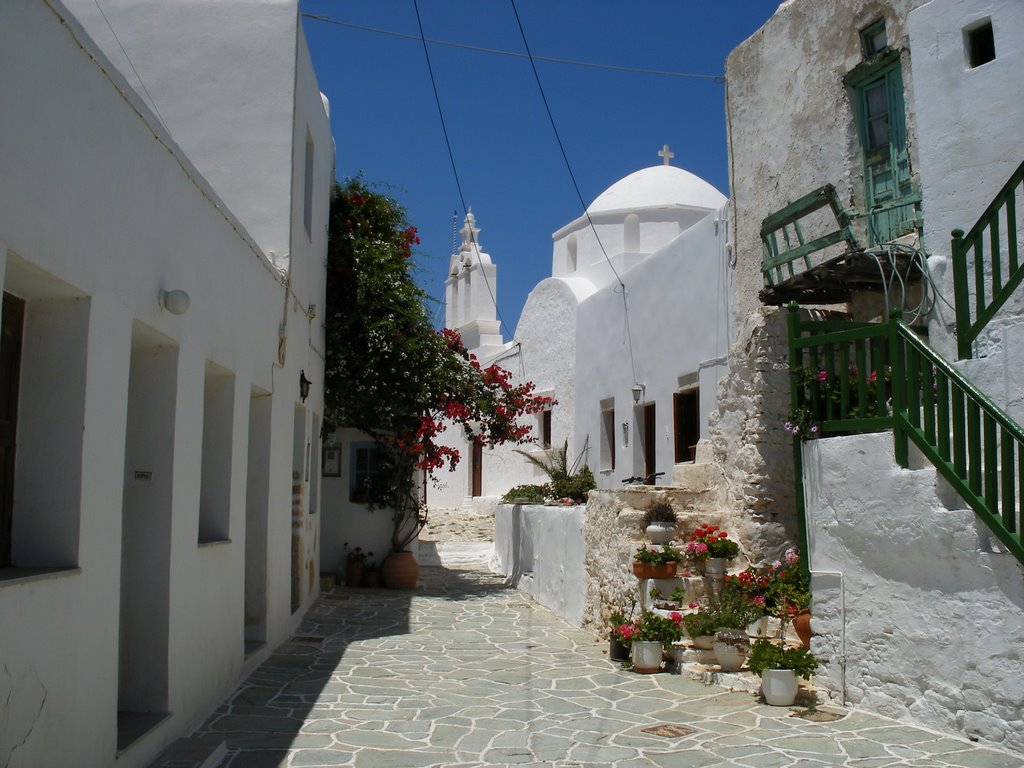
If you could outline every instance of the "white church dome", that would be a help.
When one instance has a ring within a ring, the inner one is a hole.
[[[657,165],[637,171],[616,182],[595,199],[587,209],[590,214],[605,213],[614,211],[681,206],[700,208],[711,210],[721,207],[727,199],[715,187],[692,173],[681,168],[669,165]]]

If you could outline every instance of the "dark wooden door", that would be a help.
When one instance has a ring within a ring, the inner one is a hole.
[[[483,441],[478,437],[473,439],[472,454],[472,489],[471,493],[472,497],[478,497],[482,495],[482,472],[483,450]]]
[[[0,484],[0,567],[11,566],[12,523],[19,380],[25,306],[24,301],[8,293],[3,293],[2,326],[0,330]]]
[[[652,477],[656,471],[656,445],[655,422],[655,404],[651,403],[643,407],[643,423],[644,427],[643,442],[644,474],[646,484],[654,484]]]
[[[690,462],[695,460],[696,445],[700,438],[699,421],[699,389],[695,388],[674,394],[675,449],[675,463]]]

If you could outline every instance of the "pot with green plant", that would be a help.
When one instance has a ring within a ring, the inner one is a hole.
[[[640,579],[666,579],[671,578],[675,575],[678,561],[682,559],[681,553],[667,544],[659,546],[648,544],[642,544],[638,549],[633,558],[632,567],[634,575]]]
[[[709,576],[719,576],[724,575],[727,569],[728,561],[735,557],[739,552],[739,545],[735,542],[728,538],[728,532],[720,529],[718,525],[702,525],[692,533],[686,548],[687,556],[695,561],[699,571],[703,574]]]
[[[344,542],[344,547],[346,551],[345,578],[346,585],[352,587],[357,587],[362,586],[365,566],[368,557],[372,557],[373,553],[364,551],[362,547],[358,546],[351,548],[348,542]]]
[[[683,626],[685,633],[690,639],[691,643],[695,649],[709,651],[713,649],[714,637],[718,627],[718,618],[711,605],[707,604],[700,606],[691,603],[690,608],[697,608],[695,612],[683,616]]]
[[[675,536],[678,517],[671,504],[666,500],[656,500],[647,507],[642,520],[641,525],[651,543],[656,544],[669,544]]]
[[[630,661],[630,648],[634,631],[633,625],[622,611],[616,611],[609,616],[609,657],[611,661],[620,662]],[[631,606],[630,615],[632,615],[633,608]]]
[[[771,566],[771,577],[767,594],[773,615],[779,618],[782,624],[781,634],[785,638],[785,624],[790,620],[804,648],[809,648],[811,635],[810,620],[811,594],[809,580],[800,565],[799,553],[794,549],[788,549],[784,556],[784,562],[776,561]]]
[[[755,641],[747,661],[750,671],[761,676],[762,688],[766,703],[775,706],[790,706],[794,703],[798,689],[798,677],[810,680],[820,663],[811,651],[802,647],[786,647],[782,644],[766,639],[760,639]]]
[[[760,615],[760,609],[741,595],[734,592],[723,592],[712,600],[711,610],[717,624],[712,645],[721,671],[732,672],[740,670],[750,650],[750,644],[747,634],[746,627]]]
[[[678,612],[671,612],[667,618],[649,611],[645,611],[633,624],[630,634],[633,671],[642,674],[652,674],[660,671],[664,652],[683,636],[683,616]]]

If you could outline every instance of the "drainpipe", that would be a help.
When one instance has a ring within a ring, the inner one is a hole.
[[[838,660],[840,666],[842,705],[847,706],[847,692],[846,675],[847,667],[846,634],[845,589],[843,572],[838,571],[810,569],[810,575],[829,575],[838,577],[840,589],[840,619],[841,623],[840,638],[841,642]]]

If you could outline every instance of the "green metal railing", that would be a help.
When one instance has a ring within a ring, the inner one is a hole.
[[[971,358],[973,342],[1024,279],[1024,265],[1019,261],[1016,204],[1017,189],[1024,183],[1024,162],[1013,174],[967,235],[960,229],[953,230],[951,248],[953,267],[957,333],[958,358]]]
[[[800,440],[808,436],[893,429],[896,462],[907,468],[910,441],[914,443],[998,539],[1024,565],[1024,430],[930,348],[902,320],[901,311],[893,310],[887,322],[871,324],[801,322],[797,304],[789,303],[792,424],[800,431],[794,435],[794,460],[798,475],[797,498],[802,548],[806,543]]]

